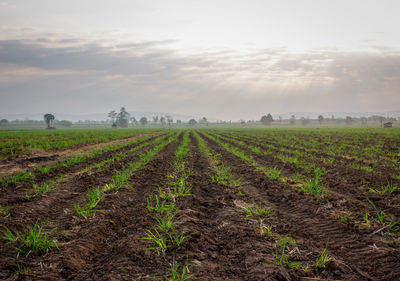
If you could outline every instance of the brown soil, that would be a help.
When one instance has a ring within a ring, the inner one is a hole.
[[[378,169],[378,172],[382,172],[389,178],[393,173],[397,173],[398,169],[394,169],[393,161],[392,163],[387,157],[381,156],[378,158],[369,157],[371,158],[369,160],[368,157],[363,157],[363,161],[358,160],[354,159],[354,155],[335,155],[335,163],[344,163],[342,166],[350,167],[351,164],[358,164],[372,167],[374,170]],[[290,146],[288,145],[283,145],[275,141],[272,141],[268,139],[264,139],[263,142],[264,144],[268,144],[276,147],[290,149],[298,150],[314,156],[317,158],[331,158],[331,155],[327,154],[322,151],[312,151],[311,153],[309,149]],[[253,145],[263,147],[260,143],[251,139],[247,136],[244,138],[240,138],[240,136],[234,136],[235,140],[240,140]],[[365,142],[357,144],[361,147],[365,147],[370,145],[369,141],[365,141]],[[379,165],[372,163],[373,160],[379,160]],[[317,139],[320,140],[319,136],[313,136],[313,139]],[[372,174],[361,170],[357,170],[363,173]],[[395,157],[400,163],[400,155],[399,157]],[[226,137],[233,137],[231,136],[223,135]],[[385,165],[384,169],[380,168]],[[267,150],[270,150],[269,146]],[[279,152],[278,150],[273,152]],[[393,145],[394,141],[391,145]]]
[[[336,164],[327,164],[317,160],[310,160],[309,163],[315,163],[316,167],[324,168],[327,170],[327,174],[323,176],[323,180],[329,191],[328,199],[333,207],[339,207],[343,211],[350,211],[356,216],[363,216],[366,209],[372,209],[372,206],[368,203],[367,199],[372,201],[376,206],[392,216],[395,221],[400,219],[400,202],[399,191],[389,194],[376,194],[369,192],[369,187],[380,189],[381,186],[386,184],[390,178],[390,172],[383,166],[373,174],[360,170],[354,169]],[[271,155],[261,155],[250,152],[251,150],[243,146],[238,146],[249,154],[260,164],[279,168],[285,176],[290,176],[297,172],[308,175],[301,168],[297,168],[290,163],[285,163],[280,160],[275,158]],[[248,140],[241,140],[246,143],[262,148],[262,146]],[[393,184],[400,185],[399,181],[393,179]],[[234,142],[226,141],[231,144],[237,146]],[[310,178],[315,175],[307,173]]]
[[[292,189],[289,185],[270,180],[265,176],[256,171],[241,160],[220,147],[212,141],[207,139],[208,143],[212,146],[215,151],[221,154],[224,162],[229,164],[233,172],[243,178],[248,183],[240,189],[247,195],[252,197],[268,206],[273,206],[276,211],[276,225],[274,231],[287,234],[301,242],[303,248],[311,252],[316,248],[322,249],[326,241],[329,241],[329,251],[335,260],[332,270],[325,272],[323,276],[344,280],[400,280],[400,250],[398,245],[388,245],[379,235],[372,235],[368,232],[339,222],[332,217],[328,209],[312,197]]]
[[[40,280],[61,280],[65,279],[86,280],[96,280],[97,278],[90,276],[97,265],[96,260],[104,255],[106,250],[111,250],[108,246],[128,235],[135,235],[139,223],[148,212],[145,206],[145,195],[158,184],[166,180],[166,173],[177,144],[168,145],[146,168],[132,176],[130,182],[132,189],[124,188],[115,193],[108,194],[97,207],[105,213],[99,213],[93,218],[89,220],[82,220],[74,216],[73,205],[82,201],[87,197],[86,192],[89,187],[101,186],[110,181],[114,172],[122,168],[123,163],[97,174],[78,176],[55,191],[27,204],[14,206],[9,216],[0,218],[0,224],[6,225],[12,229],[23,229],[22,225],[31,225],[38,219],[48,222],[46,227],[50,229],[57,226],[56,234],[61,246],[59,251],[54,251],[37,260],[32,257],[21,256],[16,259],[16,251],[2,240],[0,242],[0,251],[3,257],[0,263],[0,277],[13,279],[17,276],[13,273],[17,262],[31,268],[27,279]],[[137,160],[137,154],[125,159],[125,163]],[[137,235],[144,235],[145,231],[137,232]]]
[[[74,148],[63,149],[52,151],[45,151],[40,149],[32,148],[32,154],[26,157],[14,159],[16,158],[5,159],[0,162],[0,177],[12,174],[18,172],[23,172],[27,171],[32,170],[38,166],[51,164],[55,163],[60,162],[67,157],[82,155],[93,150],[97,150],[109,145],[117,145],[129,142],[149,134],[140,134],[132,137],[114,140],[100,143],[92,144],[83,144],[72,147]]]
[[[124,147],[113,151],[108,151],[86,160],[85,162],[79,163],[65,167],[60,167],[52,169],[50,172],[44,174],[42,173],[32,171],[35,176],[32,182],[19,182],[16,186],[12,184],[6,187],[2,186],[1,188],[9,194],[14,196],[26,192],[26,189],[30,189],[33,183],[41,183],[48,180],[51,181],[57,180],[55,179],[62,174],[66,176],[74,176],[83,169],[94,163],[98,163],[104,160],[108,159],[118,152],[122,152],[127,151],[139,144],[145,143],[153,140],[158,136],[154,136],[146,140],[130,145]]]
[[[146,207],[146,197],[160,186],[164,186],[173,170],[173,159],[178,143],[172,143],[165,148],[145,167],[130,178],[130,188],[122,188],[117,192],[108,194],[98,206],[103,212],[88,220],[79,219],[73,215],[73,204],[84,200],[88,187],[94,187],[109,182],[114,171],[120,170],[122,166],[116,166],[93,175],[78,176],[49,194],[29,203],[16,204],[8,217],[0,217],[0,225],[6,225],[13,229],[22,229],[21,224],[31,225],[39,216],[41,221],[48,221],[47,228],[57,227],[56,233],[61,249],[52,251],[42,257],[27,257],[20,255],[17,259],[15,250],[0,239],[0,278],[10,280],[163,280],[173,256],[181,264],[187,260],[197,280],[319,280],[400,280],[400,252],[398,246],[388,245],[379,237],[334,220],[326,209],[314,198],[294,190],[286,184],[271,181],[211,141],[206,140],[214,150],[222,155],[222,160],[230,166],[234,174],[243,178],[246,183],[239,187],[244,195],[237,194],[237,190],[212,182],[213,171],[204,155],[198,150],[196,141],[192,137],[189,164],[193,173],[189,178],[192,195],[178,200],[177,231],[184,231],[187,238],[179,248],[173,247],[168,249],[165,256],[146,249],[152,245],[149,241],[140,239],[157,223]],[[335,259],[324,269],[307,271],[274,265],[276,243],[275,238],[258,234],[258,219],[249,218],[239,209],[253,202],[275,209],[275,216],[265,219],[265,223],[271,226],[274,233],[291,236],[299,243],[293,250],[292,259],[313,265],[326,243],[329,239],[328,253]],[[29,275],[19,275],[14,273],[17,263],[30,268]],[[139,152],[123,162],[136,161]]]

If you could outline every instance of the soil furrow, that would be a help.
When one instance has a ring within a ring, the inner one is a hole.
[[[310,161],[315,163],[317,167],[322,167],[326,169],[327,173],[323,178],[324,183],[328,186],[329,192],[328,200],[336,207],[340,206],[344,210],[353,212],[357,215],[363,215],[365,210],[371,207],[366,199],[371,200],[377,207],[385,210],[385,212],[392,215],[394,220],[400,219],[400,198],[396,193],[392,194],[373,194],[368,191],[368,187],[379,187],[383,184],[387,183],[387,177],[383,176],[372,175],[369,173],[335,165],[329,165],[316,161]],[[291,176],[294,172],[299,171],[303,173],[304,171],[297,169],[292,165],[281,161],[271,156],[261,155],[252,153],[250,149],[240,145],[240,149],[252,155],[253,158],[260,163],[268,163],[267,166],[276,167],[282,170],[284,174]],[[225,140],[224,141],[237,147],[237,144]],[[252,143],[246,140],[245,143]],[[356,186],[360,188],[355,189]]]
[[[101,183],[103,178],[107,179],[110,178],[110,173],[114,173],[124,166],[125,164],[129,162],[142,152],[150,148],[146,146],[133,153],[128,154],[127,156],[120,161],[113,162],[109,165],[104,166],[101,171],[94,170],[93,172],[89,173],[85,171],[81,174],[82,168],[76,171],[73,168],[69,173],[65,174],[65,182],[58,182],[53,180],[53,182],[56,186],[54,190],[49,194],[28,200],[25,198],[26,194],[30,194],[32,191],[32,186],[27,186],[29,187],[16,189],[10,194],[0,199],[0,205],[11,206],[15,204],[32,204],[36,205],[38,200],[43,197],[48,197],[52,193],[57,192],[57,189],[66,189],[65,186],[70,186],[75,187],[80,186],[79,181],[89,181],[85,184],[96,184],[96,180]],[[143,144],[151,142],[156,137],[136,143],[116,151],[103,153],[100,157],[96,157],[97,161],[88,161],[79,165],[81,166],[87,167],[91,164],[103,161],[111,158],[121,152],[127,152],[131,149]],[[75,190],[69,188],[72,193]]]
[[[347,277],[354,278],[355,273],[362,280],[366,278],[360,272],[364,272],[376,280],[390,280],[394,276],[400,278],[400,269],[398,266],[399,262],[400,252],[398,248],[392,248],[382,242],[376,237],[362,235],[358,229],[351,228],[334,220],[316,204],[315,200],[309,198],[285,185],[268,179],[245,164],[241,160],[225,150],[209,139],[205,138],[211,147],[220,154],[226,163],[230,163],[233,172],[245,179],[249,182],[250,188],[243,187],[243,190],[253,195],[267,204],[273,204],[276,206],[277,216],[280,220],[290,225],[290,235],[303,241],[303,245],[306,245],[311,248],[316,247],[323,247],[324,242],[329,241],[329,249],[335,258],[345,261],[347,267],[355,266],[361,270],[353,272]],[[350,254],[353,247],[364,248],[369,255],[354,257]],[[375,245],[382,251],[386,252],[379,259],[371,258],[374,250],[371,246]],[[338,274],[342,276],[346,273],[346,269],[338,266]],[[387,271],[383,268],[390,268],[390,266],[393,270],[389,277]],[[373,264],[380,264],[380,268],[375,268]],[[351,240],[350,244],[346,243]]]
[[[33,179],[28,181],[23,181],[16,183],[18,184],[11,183],[7,186],[3,186],[0,188],[8,193],[6,194],[12,194],[20,192],[25,189],[31,187],[32,183],[41,183],[47,180],[55,178],[61,174],[69,175],[77,172],[91,164],[99,162],[109,158],[116,153],[121,152],[127,151],[132,148],[142,143],[148,142],[152,140],[158,136],[153,136],[148,139],[145,139],[133,144],[125,146],[116,150],[104,152],[91,158],[86,159],[84,162],[74,164],[66,166],[57,167],[52,169],[46,173],[35,172],[34,170],[31,171],[34,175]]]
[[[195,265],[193,271],[197,280],[290,280],[288,271],[282,267],[278,267],[265,261],[273,259],[274,241],[257,233],[257,222],[247,220],[245,215],[234,203],[239,197],[222,185],[212,182],[211,177],[215,175],[210,166],[208,161],[198,148],[192,146],[194,174],[190,179],[192,194],[183,204],[182,210],[177,217],[189,238],[182,248],[177,250],[176,254],[181,260],[186,258]]]
[[[126,163],[132,162],[136,161],[143,150],[139,151],[130,155],[120,163],[115,163],[107,169],[90,175],[86,174],[75,177],[73,180],[64,184],[58,188],[57,192],[51,192],[39,198],[20,206],[14,206],[9,216],[0,218],[1,225],[6,225],[13,229],[21,229],[21,224],[28,225],[32,225],[38,217],[42,221],[47,222],[47,228],[57,227],[56,234],[61,235],[61,244],[68,243],[77,232],[87,223],[95,228],[99,227],[91,220],[86,222],[76,218],[74,214],[74,204],[79,202],[86,198],[88,188],[100,186],[110,182],[112,175],[116,172],[121,170]],[[0,249],[6,259],[1,263],[0,267],[4,273],[11,268],[15,262],[15,250],[5,244],[3,240],[0,244]],[[98,207],[101,209],[103,204],[115,195],[111,194],[105,197]],[[83,237],[82,233],[75,238],[79,241]],[[112,227],[107,232],[112,234]],[[88,240],[91,233],[87,233]],[[30,261],[23,258],[22,261]]]

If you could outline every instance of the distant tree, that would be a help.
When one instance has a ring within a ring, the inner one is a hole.
[[[122,107],[120,110],[120,111],[116,117],[116,122],[117,126],[123,128],[127,128],[129,123],[130,114],[126,111],[125,107]]]
[[[166,121],[165,117],[161,117],[160,120],[161,125],[164,126],[166,125]]]
[[[246,121],[242,119],[240,121],[241,125],[245,125],[246,123]]]
[[[309,124],[310,123],[310,119],[303,117],[300,118],[302,125],[304,125],[305,126]]]
[[[156,124],[158,123],[159,118],[160,117],[156,116],[154,117],[153,118],[153,123]]]
[[[108,117],[111,118],[112,123],[115,123],[115,119],[118,113],[114,110],[112,110],[112,111],[108,113]]]
[[[142,117],[142,119],[141,117],[139,121],[142,126],[143,126],[147,125],[148,121],[146,117]]]
[[[197,121],[194,119],[190,119],[188,123],[190,126],[193,126],[197,124]]]
[[[294,125],[295,121],[295,115],[292,115],[290,119],[290,124],[293,125]]]
[[[132,125],[133,125],[137,126],[138,124],[138,122],[135,117],[131,117],[130,120]]]
[[[378,119],[381,124],[382,127],[384,120],[385,122],[385,117],[381,116],[378,116]]]
[[[281,124],[283,120],[282,116],[279,116],[279,121]]]
[[[322,124],[322,123],[324,119],[325,118],[321,115],[318,116],[318,120],[320,124],[321,126]]]
[[[167,122],[169,127],[171,127],[171,125],[173,122],[173,117],[171,116],[166,116]]]
[[[45,121],[47,125],[47,129],[51,129],[52,128],[52,124],[55,118],[56,117],[52,114],[48,113],[44,115],[44,121]]]
[[[203,124],[208,126],[208,121],[206,117],[204,117],[199,120],[199,124]]]
[[[179,125],[181,125],[182,121],[180,120],[176,120],[176,124]]]
[[[351,125],[353,122],[353,118],[349,116],[346,116],[345,121],[345,122],[347,125]]]
[[[361,117],[360,120],[361,118],[361,122],[364,126],[365,125],[367,124],[367,120],[369,120],[365,117]]]
[[[0,122],[0,126],[7,126],[8,124],[9,123],[7,119],[1,119]]]
[[[67,126],[68,127],[72,125],[72,122],[67,120],[62,120],[57,123],[58,124],[62,126]]]
[[[270,125],[273,121],[272,115],[270,114],[262,116],[261,120],[260,120],[263,125]]]

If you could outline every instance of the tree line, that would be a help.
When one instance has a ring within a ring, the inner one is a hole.
[[[329,117],[324,117],[323,115],[319,115],[316,120],[314,119],[303,117],[298,118],[294,115],[291,116],[290,119],[284,120],[280,115],[278,120],[274,120],[270,113],[262,116],[259,122],[263,125],[270,125],[274,122],[276,124],[282,123],[284,121],[289,121],[289,125],[297,125],[295,124],[307,125],[311,124],[313,121],[317,121],[320,125],[325,124],[343,124],[350,125],[359,124],[366,125],[369,123],[378,123],[382,124],[384,122],[392,122],[397,120],[393,117],[386,117],[377,115],[373,115],[368,117],[355,117],[347,116],[344,118],[335,118],[334,114]],[[400,116],[396,119],[400,121]]]
[[[123,106],[119,112],[113,110],[109,112],[107,116],[110,118],[113,127],[128,128],[130,123],[133,126],[144,126],[149,125],[166,126],[171,127],[174,122],[173,117],[169,115],[163,116],[153,116],[150,120],[144,116],[138,120],[134,117],[129,114]],[[191,119],[187,123],[188,125],[193,126],[197,124],[208,125],[209,123],[206,117],[204,117],[199,120]],[[185,123],[180,120],[176,120],[174,124],[181,125]]]

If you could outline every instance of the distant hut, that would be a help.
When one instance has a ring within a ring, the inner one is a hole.
[[[393,123],[391,122],[387,122],[383,124],[384,128],[392,128]]]

